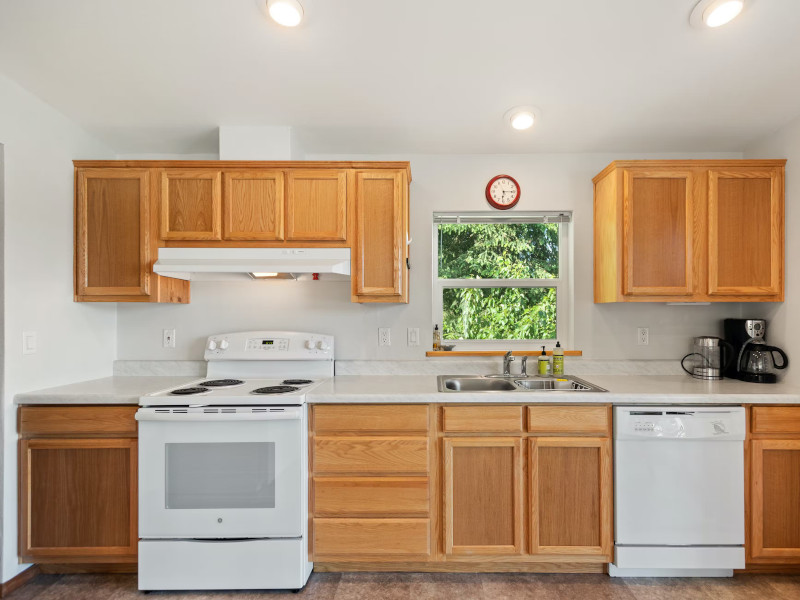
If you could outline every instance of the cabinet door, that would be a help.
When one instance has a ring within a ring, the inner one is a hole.
[[[287,172],[287,239],[298,241],[302,240],[319,241],[345,241],[347,237],[347,173],[342,170],[297,170]]]
[[[611,440],[603,438],[536,438],[529,440],[530,504],[530,550],[532,554],[583,554],[612,556],[612,485]]]
[[[145,169],[78,169],[77,174],[76,224],[76,296],[148,296],[150,287],[148,235],[149,229],[149,171]]]
[[[521,553],[522,531],[522,489],[521,438],[494,438],[484,437],[480,438],[447,438],[443,439],[444,461],[444,501],[445,552],[449,555],[517,555]]]
[[[624,295],[667,296],[691,295],[693,291],[693,243],[695,211],[694,202],[694,175],[692,171],[665,168],[650,170],[628,169],[624,171],[623,186],[623,218],[624,254],[623,291]]]
[[[224,240],[242,240],[279,241],[284,239],[284,196],[283,173],[279,171],[236,171],[223,173],[223,190]]]
[[[93,562],[135,562],[138,538],[137,521],[137,441],[133,439],[25,439],[20,441],[20,510],[19,553],[24,562],[73,562],[80,558],[91,558]]]
[[[751,445],[752,450],[751,473],[751,556],[756,559],[762,558],[789,559],[800,564],[800,440],[752,440]]]
[[[161,238],[165,240],[219,240],[221,236],[221,171],[198,169],[167,169],[162,172],[161,203]]]
[[[775,296],[783,294],[784,212],[783,183],[783,170],[778,168],[709,170],[709,192],[708,203],[709,225],[709,295]]]
[[[356,199],[357,225],[355,250],[356,256],[354,279],[354,295],[361,301],[407,302],[407,280],[406,269],[408,218],[407,213],[407,187],[404,171],[361,171],[356,173]]]

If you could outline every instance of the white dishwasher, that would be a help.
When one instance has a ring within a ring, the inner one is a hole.
[[[615,562],[608,568],[611,576],[732,576],[733,569],[745,567],[744,540],[744,460],[745,412],[743,407],[622,406],[614,408],[615,522]]]

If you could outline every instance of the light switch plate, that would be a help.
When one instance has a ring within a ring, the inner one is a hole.
[[[420,332],[419,328],[407,328],[407,342],[408,346],[419,346],[420,342],[419,333]]]
[[[162,344],[164,348],[176,348],[176,329],[163,329],[163,335]]]
[[[32,331],[23,331],[22,335],[23,339],[22,344],[22,354],[32,354],[36,352],[37,348],[37,336],[36,332]]]

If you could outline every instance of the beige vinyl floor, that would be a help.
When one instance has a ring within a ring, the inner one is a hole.
[[[340,600],[416,600],[443,599],[466,600],[562,600],[566,599],[593,600],[660,600],[665,599],[696,600],[800,600],[800,576],[752,575],[739,575],[729,579],[617,579],[602,575],[461,574],[327,573],[314,573],[306,587],[298,594],[282,591],[200,592],[153,592],[147,595],[137,592],[136,575],[54,575],[40,574],[24,586],[6,597],[11,600],[128,600],[136,598],[143,600],[179,599],[184,600],[241,600],[255,598],[271,599]]]

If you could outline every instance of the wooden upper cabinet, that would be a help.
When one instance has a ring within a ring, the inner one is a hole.
[[[709,293],[713,295],[750,295],[761,296],[782,295],[784,255],[784,205],[782,168],[744,168],[740,169],[710,169],[709,174],[708,216],[709,226]]]
[[[358,302],[408,302],[408,185],[405,171],[366,171],[357,171],[355,175],[357,224],[356,229],[356,240],[353,248],[355,269],[352,274],[354,300]]]
[[[287,174],[287,215],[286,220],[287,240],[298,241],[345,241],[347,237],[347,172],[343,170],[289,170]]]
[[[648,170],[626,169],[623,176],[624,272],[624,288],[626,294],[656,296],[690,295],[693,291],[693,225],[695,217],[694,206],[694,173],[690,170],[668,169],[652,169]]]
[[[162,171],[161,184],[161,239],[166,240],[221,240],[221,174],[220,170],[198,169],[166,169]]]
[[[254,170],[250,171],[224,171],[223,176],[223,196],[222,200],[223,216],[223,240],[247,240],[280,241],[284,239],[284,176],[282,171],[271,171]]]
[[[535,554],[575,554],[612,556],[612,489],[611,439],[607,438],[537,438],[529,440],[530,482],[529,498],[530,514],[530,553]]]
[[[688,160],[684,161],[615,161],[594,178],[594,302],[783,301],[784,239],[784,160]]]
[[[150,248],[148,243],[150,199],[150,175],[148,169],[79,169],[76,173],[77,178],[76,217],[76,296],[148,296],[150,289]]]
[[[522,486],[521,437],[490,438],[443,438],[444,462],[444,511],[445,555],[519,555],[522,551],[523,514],[522,507]]]

